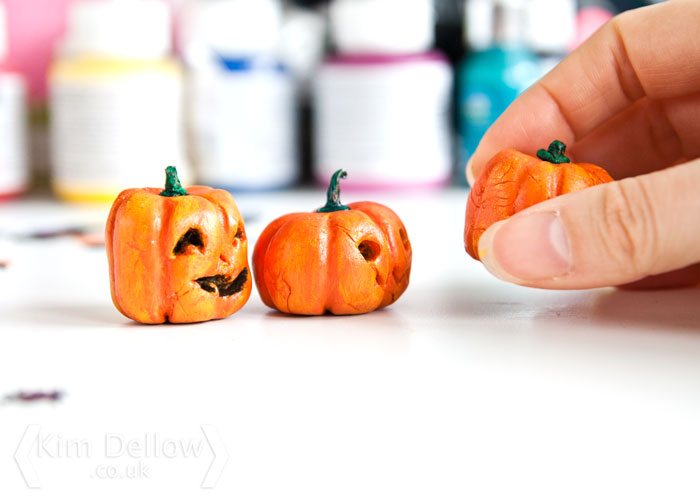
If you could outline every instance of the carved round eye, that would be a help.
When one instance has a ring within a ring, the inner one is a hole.
[[[181,255],[187,253],[190,247],[195,247],[201,250],[204,248],[204,243],[201,231],[197,228],[190,228],[178,241],[173,250],[173,255]]]
[[[369,240],[364,240],[358,245],[358,249],[363,257],[367,262],[371,262],[375,260],[379,255],[381,251],[379,244],[373,241]]]

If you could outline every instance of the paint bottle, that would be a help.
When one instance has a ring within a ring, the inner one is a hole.
[[[527,5],[527,44],[535,53],[538,59],[540,68],[540,77],[543,76],[556,66],[566,55],[574,39],[576,32],[576,0],[530,0]]]
[[[443,54],[430,51],[434,35],[434,14],[432,0],[336,0],[330,4],[330,25],[337,52],[321,66],[314,87],[315,178],[321,184],[326,184],[335,171],[345,168],[349,173],[344,188],[394,188],[442,186],[448,183],[453,163],[449,114],[452,86],[452,70]]]
[[[159,186],[164,166],[176,165],[185,183],[189,182],[191,175],[185,163],[183,144],[181,75],[177,63],[170,58],[171,42],[170,13],[166,4],[156,0],[83,0],[72,4],[69,10],[66,36],[59,45],[56,59],[50,68],[49,81],[51,125],[50,138],[53,188],[62,199],[77,201],[111,201],[123,189],[136,186]]]
[[[506,109],[516,97],[537,80],[541,73],[537,58],[527,44],[525,5],[522,0],[467,0],[465,12],[466,41],[470,51],[461,65],[458,74],[458,109],[461,140],[461,160],[457,175],[460,182],[466,184],[464,177],[464,166],[477,147],[481,139],[491,125]]]
[[[23,78],[18,74],[6,71],[3,65],[7,52],[8,44],[6,14],[4,5],[0,2],[0,198],[15,196],[26,190],[29,179],[27,149],[26,87]]]
[[[203,183],[235,191],[276,189],[294,184],[299,177],[296,143],[296,96],[294,78],[276,57],[281,29],[282,8],[279,0],[220,0],[194,4],[186,17],[189,21],[185,29],[185,59],[187,64],[190,99],[188,113],[194,162]]]
[[[53,56],[55,45],[64,32],[68,6],[73,0],[0,0],[6,7],[9,30],[9,50],[6,60],[7,67],[13,72],[21,75],[26,85],[28,101],[28,162],[33,184],[42,188],[48,184],[50,156],[49,151],[49,126],[47,106],[47,72]]]

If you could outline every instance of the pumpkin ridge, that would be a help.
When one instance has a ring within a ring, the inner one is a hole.
[[[116,217],[121,210],[122,205],[131,193],[132,190],[126,190],[119,194],[111,208],[105,228],[105,246],[109,264],[110,290],[113,303],[120,313],[125,314],[116,295],[115,284],[115,277],[114,240],[114,233]]]
[[[279,278],[284,285],[285,285],[288,292],[285,299],[286,304],[286,308],[285,312],[289,312],[291,311],[289,302],[290,302],[291,297],[292,293],[292,288],[291,286],[284,277],[284,276],[280,274]]]
[[[357,242],[354,237],[350,234],[349,229],[341,225],[342,224],[335,223],[334,225],[342,232],[347,235],[348,238],[352,241],[355,246],[357,246]]]
[[[520,187],[524,182],[525,178],[530,174],[530,165],[520,162],[520,156],[517,156],[517,165],[516,164],[516,159],[512,159],[509,163],[508,172],[512,172],[514,176],[513,183],[514,189],[507,191],[500,190],[499,192],[505,194],[503,196],[495,198],[504,203],[502,204],[491,204],[494,206],[505,209],[504,211],[506,218],[511,217],[516,211],[516,207],[523,193]],[[520,165],[520,169],[515,167]],[[538,186],[540,183],[536,181]]]
[[[267,271],[270,267],[268,259],[272,259],[269,254],[269,250],[272,246],[274,240],[281,230],[300,217],[307,215],[302,213],[292,213],[284,216],[277,217],[266,227],[260,235],[253,250],[253,266],[255,279],[262,301],[269,307],[281,310],[276,304],[276,293],[266,277]]]
[[[158,211],[161,215],[161,228],[168,228],[165,230],[160,230],[158,241],[158,255],[171,255],[171,250],[167,247],[167,253],[165,253],[172,230],[171,224],[173,208],[178,199],[171,197],[166,197],[158,195],[157,202],[159,207]],[[159,315],[164,314],[166,323],[173,316],[174,308],[174,304],[167,307],[163,304],[163,300],[167,298],[163,292],[163,273],[156,273],[157,277],[155,278],[156,286],[156,290],[155,295],[162,298],[159,304]],[[169,278],[172,274],[172,260],[169,258],[162,264],[167,267],[166,274]],[[171,293],[171,286],[168,282],[168,292]],[[162,314],[161,309],[167,309]]]
[[[325,277],[325,282],[320,284],[320,289],[323,290],[323,304],[324,310],[330,311],[334,313],[334,302],[336,298],[337,290],[329,290],[327,282],[338,283],[337,277],[338,273],[337,268],[338,262],[337,251],[331,251],[336,249],[336,232],[331,230],[330,223],[332,218],[334,219],[339,216],[342,216],[343,211],[337,213],[331,212],[323,216],[323,231],[327,236],[327,240],[325,245],[326,249],[325,271],[321,273],[321,277]],[[332,277],[328,275],[332,272]]]
[[[105,229],[105,238],[106,248],[109,266],[110,286],[110,290],[113,303],[120,313],[126,316],[124,311],[120,304],[120,301],[117,295],[115,275],[116,274],[115,265],[116,265],[114,247],[114,237],[115,223],[117,219],[117,215],[121,212],[122,205],[130,193],[126,191],[120,194],[115,201],[110,211]]]
[[[226,209],[222,204],[220,200],[215,196],[217,191],[221,190],[210,189],[209,191],[194,193],[194,195],[205,199],[211,203],[215,206],[217,210],[223,223],[223,226],[226,234],[230,233],[230,218]],[[239,217],[239,226],[242,225],[242,219],[238,213]],[[190,188],[191,192],[193,190]]]
[[[565,177],[568,177],[570,166],[570,164],[566,164],[561,166],[561,168],[554,169],[555,176],[554,177],[556,183],[554,193],[549,196],[551,197],[557,197],[562,195],[565,183]]]

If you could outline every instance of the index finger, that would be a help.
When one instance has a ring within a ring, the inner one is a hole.
[[[659,100],[697,93],[700,89],[700,40],[695,36],[700,15],[700,3],[695,0],[675,0],[627,12],[613,19],[542,79],[517,99],[498,119],[485,135],[471,160],[474,175],[478,176],[488,160],[500,150],[510,148],[532,153],[558,139],[571,146],[613,117],[644,97]]]

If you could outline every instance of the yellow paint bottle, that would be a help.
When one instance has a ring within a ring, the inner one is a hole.
[[[159,185],[163,167],[176,164],[184,182],[188,183],[191,176],[185,161],[182,110],[182,85],[180,67],[171,57],[171,29],[170,12],[163,2],[155,0],[94,0],[76,2],[69,11],[67,34],[58,49],[58,57],[51,67],[49,76],[51,127],[52,182],[54,190],[61,198],[72,201],[112,201],[121,190],[136,186]]]

